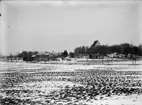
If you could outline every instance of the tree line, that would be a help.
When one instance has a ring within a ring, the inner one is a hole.
[[[142,56],[142,45],[137,46],[127,43],[121,43],[123,44],[115,45],[110,45],[112,46],[104,45],[96,46],[92,47],[84,46],[76,47],[74,51],[74,53],[76,56],[78,55],[82,55],[97,54],[104,54],[102,55],[110,54],[114,53],[127,55],[130,54],[134,54],[140,56]]]
[[[98,54],[102,55],[106,56],[104,55],[115,53],[120,54],[124,54],[126,57],[129,53],[130,55],[134,54],[140,56],[142,56],[142,44],[141,44],[138,46],[133,45],[128,43],[124,43],[120,44],[114,45],[107,46],[109,45],[103,45],[91,47],[85,46],[76,47],[74,50],[74,52],[67,52],[69,51],[65,50],[64,51],[59,53],[56,55],[54,55],[54,58],[59,58],[57,57],[63,58],[68,57],[68,56],[72,58],[76,57],[81,55],[82,56],[93,54]],[[32,61],[33,59],[33,55],[36,55],[40,53],[37,51],[22,51],[22,52],[15,55],[10,54],[8,57],[10,59],[14,58],[12,57],[18,57],[16,58],[22,59],[28,61]]]
[[[25,61],[33,61],[34,60],[33,57],[35,55],[41,54],[37,51],[22,51],[22,52],[15,55],[9,54],[11,55],[7,56],[9,59],[16,58],[16,57],[20,59],[23,59]],[[64,52],[58,53],[56,55],[52,54],[54,55],[53,58],[58,58],[56,57],[64,58],[68,56],[74,57],[74,53],[72,52],[68,53],[68,51],[66,50],[62,51]],[[45,52],[46,54],[46,51]],[[43,54],[44,54],[44,53],[43,52]]]

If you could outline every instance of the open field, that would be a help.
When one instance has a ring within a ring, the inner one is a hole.
[[[132,65],[132,61],[123,61],[119,62],[115,62],[111,65],[101,64],[93,65],[71,64],[47,64],[16,62],[17,63],[11,62],[0,62],[0,101],[1,105],[141,105],[142,101],[142,61],[137,61],[137,65]]]

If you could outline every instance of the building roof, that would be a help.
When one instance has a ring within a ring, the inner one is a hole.
[[[48,55],[54,55],[52,53],[48,52],[40,52],[37,54],[32,56],[32,57],[44,55],[50,56]]]
[[[99,41],[97,40],[95,41],[94,42],[91,46],[92,47],[94,47],[100,45]]]

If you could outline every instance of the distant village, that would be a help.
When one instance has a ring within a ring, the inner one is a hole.
[[[90,46],[84,46],[76,47],[74,50],[74,52],[69,52],[66,50],[65,50],[62,52],[57,53],[51,52],[53,53],[49,52],[45,51],[46,52],[30,51],[24,51],[20,53],[13,55],[15,54],[11,54],[7,56],[0,56],[0,59],[6,61],[19,61],[34,62],[45,61],[43,62],[50,61],[59,61],[64,60],[71,61],[73,57],[74,58],[78,58],[95,59],[100,59],[111,58],[128,59],[134,59],[132,60],[140,59],[142,56],[142,44],[141,44],[138,46],[133,45],[128,43],[125,43],[117,45],[110,45],[112,46],[105,45],[101,45],[99,41],[97,40],[95,40],[93,44]]]

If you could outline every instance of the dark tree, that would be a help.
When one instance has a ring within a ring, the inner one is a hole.
[[[79,46],[81,47],[76,47],[74,51],[75,56],[81,55],[85,55],[89,54],[89,47],[87,46]]]
[[[111,53],[120,53],[118,54],[122,53],[122,49],[120,45],[111,45],[113,46],[109,46],[110,52]]]
[[[142,45],[141,43],[138,47],[139,49],[139,56],[142,56]]]
[[[66,49],[62,54],[63,57],[67,57],[68,55],[68,53]]]
[[[19,56],[23,58],[23,61],[33,61],[32,54],[32,52],[30,51],[23,51]]]
[[[120,45],[121,47],[122,54],[128,55],[128,54],[132,53],[132,45],[131,45],[128,43],[124,43]]]

